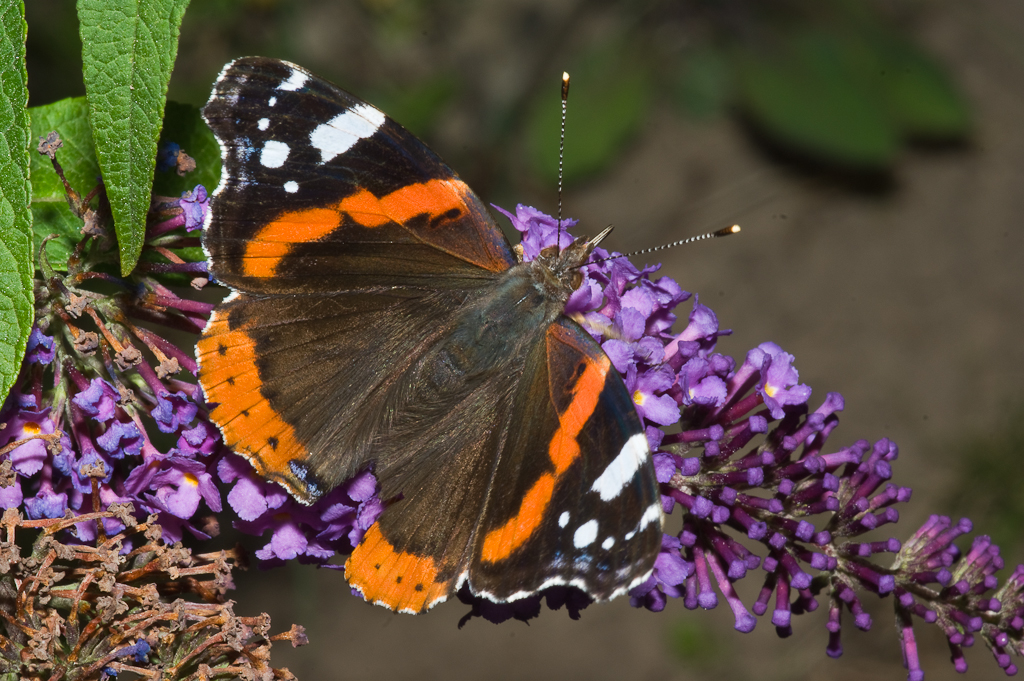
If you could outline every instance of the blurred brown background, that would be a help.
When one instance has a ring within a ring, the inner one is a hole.
[[[1016,0],[848,1],[422,0],[195,0],[186,16],[170,97],[201,106],[224,61],[247,54],[275,56],[302,64],[371,101],[428,141],[487,202],[556,210],[557,104],[560,71],[574,73],[568,120],[566,214],[580,218],[582,234],[616,225],[609,247],[626,252],[740,222],[741,236],[666,252],[663,269],[715,310],[723,327],[735,330],[718,348],[741,361],[749,347],[771,339],[796,356],[802,380],[814,387],[813,403],[838,390],[848,404],[832,445],[888,436],[902,447],[894,481],[916,490],[899,526],[881,533],[905,539],[929,513],[969,514],[978,532],[995,534],[1009,560],[1020,560],[1024,500],[1018,463],[1024,449],[1020,387],[1024,382],[1024,235],[1024,5]],[[844,626],[845,656],[826,658],[825,610],[795,618],[795,636],[779,641],[767,619],[750,636],[735,633],[725,604],[711,612],[690,612],[674,602],[660,615],[631,609],[625,600],[589,608],[578,623],[550,610],[529,624],[474,621],[457,630],[465,606],[451,602],[422,617],[398,616],[353,598],[339,573],[296,566],[239,575],[239,611],[270,611],[276,628],[305,624],[312,644],[296,651],[275,648],[275,659],[303,679],[404,678],[782,679],[905,678],[889,601],[871,603],[875,626],[868,635]],[[29,0],[31,104],[81,94],[79,44],[71,2]],[[920,622],[916,629],[929,680],[954,676],[942,636]],[[967,654],[973,680],[1002,677],[981,644]],[[738,586],[749,604],[760,585],[754,572]]]

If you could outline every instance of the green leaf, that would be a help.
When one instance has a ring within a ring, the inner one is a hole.
[[[594,175],[610,165],[646,120],[653,96],[653,79],[647,65],[630,45],[622,41],[611,41],[583,55],[570,67],[571,91],[568,106],[564,160],[564,175],[566,183]],[[537,99],[529,115],[526,132],[529,158],[535,172],[547,182],[557,182],[561,110],[559,80],[552,78],[550,84]]]
[[[102,171],[118,237],[122,274],[127,275],[134,267],[142,250],[146,214],[149,208],[157,147],[164,110],[167,87],[177,50],[180,23],[189,0],[78,0],[77,4],[83,48],[83,73],[97,154]]]
[[[860,21],[840,28],[792,28],[776,36],[772,49],[737,49],[733,58],[742,101],[750,118],[766,133],[798,151],[847,165],[878,169],[891,163],[903,142],[909,139],[957,140],[969,133],[970,109],[943,69],[906,39],[873,22]]]
[[[169,101],[165,112],[163,128],[160,138],[160,147],[171,142],[178,144],[184,151],[196,161],[196,170],[180,177],[175,170],[157,171],[154,181],[153,192],[163,196],[177,197],[184,191],[193,189],[197,184],[202,184],[211,195],[218,185],[221,166],[220,149],[215,137],[203,119],[199,109],[192,105]]]
[[[744,47],[735,51],[733,62],[741,101],[751,119],[769,135],[800,152],[852,166],[866,168],[880,168],[890,163],[899,149],[900,131],[888,114],[887,106],[864,78],[872,67],[873,55],[859,44],[814,30],[796,30],[775,43],[772,50],[765,48],[755,51]]]
[[[100,170],[96,157],[86,97],[64,99],[54,103],[29,109],[33,140],[55,131],[60,135],[63,145],[57,152],[57,158],[70,185],[84,197],[99,183]],[[64,269],[72,248],[81,238],[82,220],[74,216],[68,206],[64,188],[48,157],[32,152],[31,162],[33,230],[34,240],[33,253],[37,253],[45,236],[56,234],[57,238],[47,242],[47,254],[50,264],[57,269]]]
[[[25,42],[27,34],[23,2],[6,2],[0,10],[0,402],[5,399],[18,375],[34,316],[33,300],[32,217],[30,209],[31,189],[29,178],[29,131],[27,76],[25,61]]]
[[[915,138],[950,140],[962,138],[969,132],[971,125],[971,114],[966,100],[957,89],[944,69],[926,54],[898,36],[878,36],[874,41],[880,63],[872,72],[877,78],[877,86],[888,103],[890,114],[906,135]]]

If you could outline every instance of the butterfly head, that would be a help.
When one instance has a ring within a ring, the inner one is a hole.
[[[583,278],[582,270],[594,249],[611,231],[610,227],[591,240],[583,236],[576,239],[567,247],[561,250],[555,244],[542,249],[536,258],[528,264],[539,274],[539,278],[544,280],[548,287],[558,289],[563,301],[582,284]]]

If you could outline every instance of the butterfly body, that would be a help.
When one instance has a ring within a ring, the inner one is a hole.
[[[563,312],[595,241],[578,240],[565,249],[547,248],[535,259],[522,263],[476,196],[426,146],[379,111],[295,65],[253,57],[227,65],[204,112],[223,149],[224,171],[203,236],[213,275],[235,291],[217,310],[197,345],[201,383],[226,443],[306,505],[370,465],[388,506],[347,560],[346,577],[366,598],[395,610],[420,613],[467,584],[474,594],[496,601],[515,600],[555,585],[574,585],[599,601],[621,594],[649,577],[661,540],[661,503],[643,428],[621,378],[591,336]]]

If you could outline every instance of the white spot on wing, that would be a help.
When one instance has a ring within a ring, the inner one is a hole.
[[[287,181],[283,186],[286,192],[290,193],[294,193],[298,191],[298,186],[297,182],[293,181]]]
[[[603,501],[610,501],[619,495],[650,455],[646,437],[643,433],[637,433],[629,438],[616,457],[605,469],[595,481],[590,490],[599,493]]]
[[[307,81],[307,75],[297,70],[293,70],[289,77],[279,85],[277,89],[287,91],[296,91],[302,87]]]
[[[279,168],[284,164],[288,156],[290,149],[288,145],[282,142],[275,140],[269,140],[264,145],[261,154],[260,160],[262,165],[269,168]]]
[[[570,516],[569,512],[565,510],[559,517],[558,523],[560,528],[564,528],[568,523]]]
[[[583,548],[591,544],[597,538],[598,524],[596,519],[592,519],[579,527],[574,534],[573,543],[575,548]]]
[[[276,105],[277,100],[276,96],[272,96],[268,101],[268,106],[272,107]]]
[[[261,118],[258,122],[258,130],[265,131],[269,126],[269,118]]]
[[[653,522],[657,521],[659,525],[663,524],[663,510],[660,501],[656,501],[647,508],[641,518],[636,528],[632,530],[625,535],[625,540],[629,542],[636,534],[644,529]]]
[[[662,523],[663,515],[662,507],[660,501],[656,501],[649,506],[645,511],[640,521],[638,531],[641,531],[654,522]]]
[[[601,545],[602,549],[607,550],[611,549],[615,542],[614,537],[610,536],[603,541]]]
[[[382,112],[366,104],[360,104],[334,117],[326,123],[319,125],[310,134],[310,144],[321,152],[321,163],[326,163],[351,148],[358,140],[372,136],[383,124],[386,118]]]

